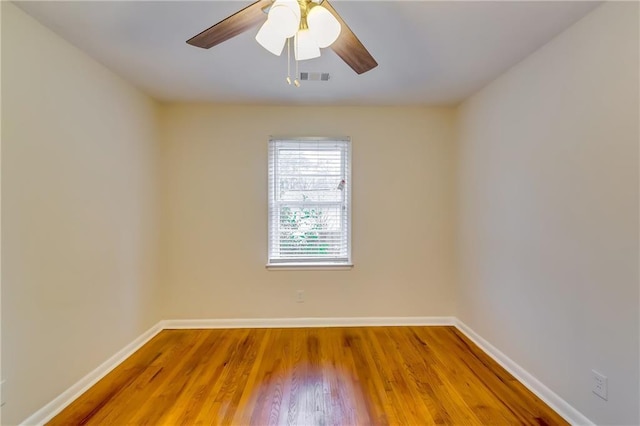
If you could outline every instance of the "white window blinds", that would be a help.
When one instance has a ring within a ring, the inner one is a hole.
[[[350,141],[346,139],[302,138],[304,139],[271,139],[269,143],[268,191],[269,195],[269,238],[268,263],[272,265],[285,264],[350,264],[350,191],[351,185],[350,160]]]

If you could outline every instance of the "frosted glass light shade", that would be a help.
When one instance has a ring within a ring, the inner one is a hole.
[[[279,33],[282,37],[287,38],[294,36],[298,30],[300,25],[300,7],[297,1],[293,0],[276,0],[271,7],[268,14],[268,20],[272,26],[275,32]]]
[[[294,45],[295,58],[300,61],[305,60],[312,59],[320,56],[320,50],[318,45],[316,41],[308,29],[304,29],[298,31],[295,36]]]
[[[320,48],[326,48],[336,41],[341,31],[341,26],[338,20],[325,8],[319,5],[318,5],[310,9],[307,18],[308,27],[317,43]]]
[[[258,43],[267,50],[277,56],[281,55],[286,40],[287,39],[283,36],[273,28],[273,25],[268,19],[262,26],[257,34],[255,38]]]

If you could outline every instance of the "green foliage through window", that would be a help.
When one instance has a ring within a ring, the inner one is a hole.
[[[325,238],[320,238],[327,229],[327,217],[319,208],[311,207],[293,208],[286,206],[281,208],[280,221],[280,243],[281,247],[285,247],[291,251],[299,254],[314,255],[326,254],[330,248]]]

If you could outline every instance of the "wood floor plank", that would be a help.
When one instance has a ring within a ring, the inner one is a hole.
[[[455,328],[444,327],[379,327],[199,330],[164,330],[55,417],[49,425],[323,425],[487,425],[529,424],[534,425],[566,425],[565,421]]]
[[[417,385],[411,377],[407,362],[404,358],[398,339],[394,335],[394,328],[381,327],[376,329],[377,341],[371,343],[379,346],[380,350],[384,352],[386,358],[385,362],[392,371],[394,388],[401,399],[410,398],[413,403],[409,406],[409,418],[417,418],[424,419],[425,423],[430,424],[435,424],[436,422],[432,414],[434,410],[434,406],[429,399],[422,398]]]

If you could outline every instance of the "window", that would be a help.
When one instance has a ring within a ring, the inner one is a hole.
[[[269,231],[268,266],[350,266],[351,260],[350,234],[351,214],[350,143],[349,139],[323,138],[279,139],[272,138],[269,143]]]

